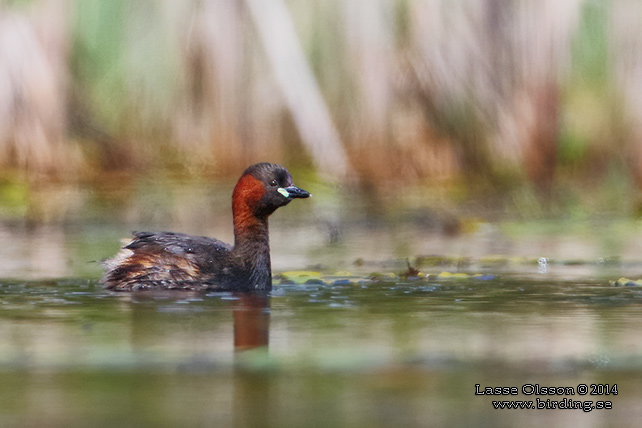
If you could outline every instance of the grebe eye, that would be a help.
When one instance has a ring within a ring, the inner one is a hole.
[[[270,183],[271,186],[275,187],[279,186],[278,185],[277,181],[273,179]]]

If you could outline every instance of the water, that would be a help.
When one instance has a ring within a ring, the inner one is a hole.
[[[0,220],[0,408],[0,427],[96,427],[255,426],[259,427],[340,426],[352,427],[423,426],[637,426],[642,414],[642,342],[638,333],[642,311],[642,286],[614,286],[613,281],[623,276],[638,279],[642,274],[641,251],[642,223],[615,215],[577,215],[549,220],[486,220],[484,207],[474,212],[434,208],[435,200],[404,191],[405,201],[390,201],[375,207],[350,193],[337,198],[299,181],[316,196],[276,212],[270,223],[276,289],[268,296],[238,295],[230,293],[111,293],[99,286],[100,260],[113,255],[129,230],[171,230],[211,236],[231,241],[228,186],[152,184],[152,179],[101,189],[55,189],[21,217],[4,214]],[[494,410],[493,400],[531,400],[544,406],[563,400],[610,402],[611,409]],[[576,395],[526,395],[535,385],[570,388]],[[487,387],[517,388],[518,395],[495,397],[475,393]]]
[[[642,343],[639,339],[639,320],[642,313],[642,287],[614,287],[603,281],[560,281],[543,275],[528,277],[505,274],[492,277],[439,278],[386,282],[353,277],[323,277],[313,283],[278,286],[270,296],[237,295],[230,293],[192,294],[137,294],[105,292],[95,281],[71,280],[1,283],[0,292],[0,426],[24,426],[267,426],[500,426],[580,423],[595,426],[635,426],[642,412],[636,404],[642,397]],[[563,399],[611,401],[611,410],[494,410],[491,396],[475,395],[476,385],[518,387],[520,394],[502,399],[534,400]],[[544,386],[617,385],[617,395],[527,396],[520,392],[524,384]]]

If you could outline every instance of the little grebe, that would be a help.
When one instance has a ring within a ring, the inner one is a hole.
[[[310,196],[308,192],[293,185],[291,175],[283,166],[267,163],[260,163],[251,166],[245,170],[234,189],[232,199],[235,242],[233,246],[215,239],[170,232],[133,232],[134,238],[113,258],[105,262],[106,272],[102,280],[106,288],[117,291],[160,289],[247,291],[256,290],[267,291],[271,290],[271,268],[268,229],[268,218],[277,208],[287,205],[293,198],[306,198]]]

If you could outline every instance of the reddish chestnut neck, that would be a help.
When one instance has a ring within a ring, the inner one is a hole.
[[[232,201],[235,240],[234,245],[234,252],[251,257],[258,255],[257,252],[266,254],[269,261],[269,239],[267,218],[271,213],[265,213],[257,212],[256,206],[265,193],[265,189],[263,183],[251,175],[245,175],[239,181],[234,189]]]

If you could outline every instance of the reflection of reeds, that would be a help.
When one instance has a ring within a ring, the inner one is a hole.
[[[584,132],[594,116],[612,117],[613,101],[599,102],[609,76],[615,77],[631,120],[608,124],[610,129],[639,140],[640,106],[635,87],[640,86],[638,28],[635,18],[642,10],[636,2],[602,3],[596,0],[540,1],[357,0],[316,2],[303,0],[146,2],[91,0],[71,3],[60,0],[43,0],[21,9],[5,7],[0,12],[0,153],[2,164],[36,172],[64,169],[75,158],[71,141],[78,143],[86,160],[96,159],[108,168],[179,163],[227,174],[255,160],[311,160],[321,171],[339,173],[349,165],[364,178],[450,176],[461,173],[483,179],[521,175],[547,187],[567,155],[590,154],[597,138]],[[586,60],[597,32],[609,41],[597,62]],[[579,99],[597,99],[585,118],[570,110]],[[602,73],[602,81],[590,80],[596,64],[607,62],[613,73]],[[618,147],[601,144],[599,154],[618,158]],[[632,143],[631,153],[642,153],[640,144]]]

